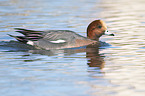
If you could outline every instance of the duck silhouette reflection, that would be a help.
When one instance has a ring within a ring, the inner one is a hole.
[[[104,68],[104,64],[105,64],[104,60],[105,56],[104,55],[99,53],[100,48],[102,51],[103,49],[99,47],[101,46],[102,48],[102,43],[103,43],[103,48],[108,48],[106,47],[108,46],[107,43],[103,42],[100,43],[99,46],[97,42],[97,44],[89,45],[83,47],[75,48],[66,49],[56,50],[57,49],[51,50],[38,50],[33,47],[34,46],[27,45],[19,42],[13,41],[9,41],[11,42],[0,42],[3,43],[1,46],[2,49],[8,50],[8,52],[21,51],[29,52],[33,54],[38,54],[51,56],[55,56],[56,54],[56,56],[60,53],[64,55],[62,56],[67,56],[77,53],[81,53],[86,52],[86,57],[88,61],[87,63],[89,67],[96,67],[100,69]],[[105,44],[105,47],[104,46]]]
[[[88,63],[89,67],[97,67],[101,69],[104,68],[104,63],[105,65],[104,58],[106,57],[100,54],[99,53],[99,47],[96,45],[88,45],[86,48],[86,58],[88,58]]]
[[[62,53],[65,55],[63,56],[73,55],[71,54],[86,52],[86,57],[88,61],[87,63],[89,67],[96,67],[100,69],[104,68],[104,63],[105,65],[104,60],[105,56],[104,56],[101,54],[99,54],[99,49],[100,49],[98,44],[94,44],[92,45],[88,45],[84,47],[76,48],[69,49],[57,50],[30,50],[28,51],[34,54],[39,54],[46,55],[50,56],[57,55],[57,53]]]

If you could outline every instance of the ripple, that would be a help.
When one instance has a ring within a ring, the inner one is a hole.
[[[92,1],[88,0],[74,0],[70,1],[64,0],[59,1],[37,0],[32,0],[28,2],[25,0],[20,1],[16,0],[0,0],[0,58],[1,56],[0,63],[1,61],[0,68],[0,86],[1,90],[0,91],[3,95],[8,96],[12,95],[19,96],[32,96],[36,94],[42,96],[46,96],[50,95],[57,96],[59,95],[66,96],[71,93],[71,95],[76,96],[118,96],[131,96],[132,94],[135,96],[144,96],[145,92],[144,86],[145,82],[144,68],[145,68],[144,58],[145,50],[144,38],[145,34],[144,30],[145,28],[145,17],[144,0],[115,0],[96,0]],[[85,35],[87,25],[93,20],[100,18],[106,21],[109,31],[113,32],[116,35],[113,37],[101,37],[101,45],[98,47],[94,46],[92,47],[84,46],[86,47],[67,49],[69,50],[37,50],[31,47],[21,43],[14,41],[10,40],[15,40],[7,36],[7,34],[19,34],[14,32],[13,28],[18,27],[23,27],[40,30],[55,29],[65,29],[75,31],[81,35]]]

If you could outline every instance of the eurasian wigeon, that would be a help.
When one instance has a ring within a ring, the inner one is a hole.
[[[87,32],[87,37],[82,36],[72,31],[66,30],[57,30],[39,31],[31,30],[20,28],[14,28],[17,30],[15,31],[21,33],[25,36],[15,36],[8,34],[9,36],[13,37],[19,41],[23,43],[31,45],[37,48],[38,49],[43,49],[47,50],[54,49],[58,49],[71,48],[84,46],[96,43],[99,43],[99,39],[101,36],[106,34],[107,35],[114,36],[114,34],[108,32],[106,24],[101,20],[96,20],[92,22],[88,25]]]

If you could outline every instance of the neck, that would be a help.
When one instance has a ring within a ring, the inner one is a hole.
[[[100,36],[97,35],[99,34],[95,34],[95,32],[87,30],[87,38],[98,41]]]

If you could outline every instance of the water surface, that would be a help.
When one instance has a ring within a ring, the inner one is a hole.
[[[4,96],[67,96],[71,94],[73,96],[144,96],[145,92],[145,64],[144,59],[145,55],[145,31],[144,33],[145,25],[145,11],[144,7],[145,1],[143,0],[116,0],[118,1],[110,0],[75,0],[71,1],[63,0],[59,1],[45,0],[30,0],[29,2],[26,0],[21,1],[19,0],[1,0],[0,3],[0,62],[0,93]],[[62,50],[34,50],[25,45],[17,42],[12,38],[6,34],[19,35],[21,34],[14,32],[13,28],[19,27],[31,29],[41,30],[56,29],[71,30],[76,32],[81,35],[86,36],[86,29],[88,24],[92,21],[99,18],[103,19],[107,24],[108,30],[114,33],[116,37],[103,36],[100,40],[102,41],[100,47],[92,46],[87,46],[82,48]]]

